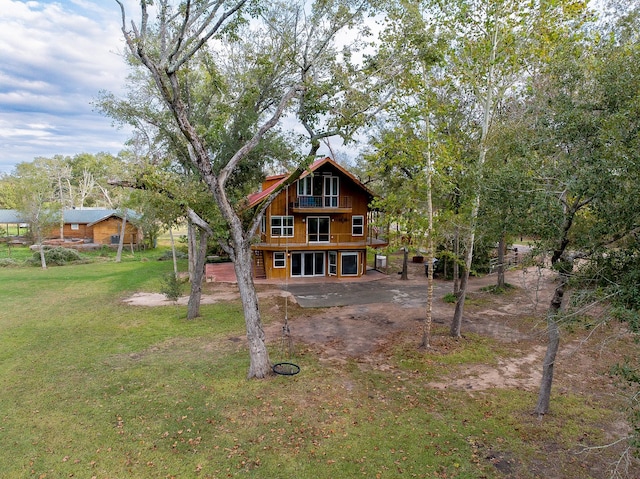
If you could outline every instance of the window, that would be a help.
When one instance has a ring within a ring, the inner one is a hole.
[[[285,268],[286,266],[286,257],[285,252],[274,252],[273,258],[274,264],[274,268]]]
[[[75,223],[72,223],[71,226],[71,230],[79,230],[79,224]]]
[[[358,276],[358,260],[359,254],[356,252],[347,252],[341,254],[341,276]]]
[[[352,236],[363,236],[364,234],[364,216],[360,215],[355,215],[353,216],[352,217]]]
[[[293,237],[293,216],[271,216],[271,237]]]
[[[312,196],[312,177],[308,176],[298,180],[298,196]]]
[[[308,242],[329,242],[330,236],[330,217],[307,217],[307,226]]]
[[[338,208],[339,188],[339,178],[334,176],[325,176],[324,179],[324,206],[331,208]]]

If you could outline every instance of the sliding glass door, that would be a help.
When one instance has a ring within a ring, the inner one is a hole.
[[[315,276],[325,276],[325,252],[310,252],[298,253],[291,253],[291,276],[302,276],[306,277]]]

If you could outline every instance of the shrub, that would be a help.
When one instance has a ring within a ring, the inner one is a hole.
[[[0,267],[15,267],[20,266],[20,263],[19,263],[15,260],[11,258],[1,258],[0,261]]]
[[[504,294],[514,288],[514,286],[508,283],[505,283],[503,288],[496,285],[491,285],[481,288],[481,291],[486,292],[497,295]]]
[[[457,300],[457,298],[455,294],[451,293],[448,293],[444,295],[443,300],[445,302],[451,304],[455,303]]]
[[[56,265],[61,266],[70,262],[82,261],[82,258],[79,253],[75,250],[62,247],[57,247],[51,249],[45,250],[44,254],[47,265]],[[34,252],[32,261],[35,265],[40,263],[40,251]]]
[[[161,289],[161,291],[165,296],[168,300],[175,302],[180,298],[182,291],[182,284],[180,280],[176,274],[172,272],[164,274]]]
[[[173,256],[171,250],[167,250],[157,259],[160,261],[171,261],[173,260]],[[176,250],[176,259],[179,260],[184,259],[188,259],[188,254],[178,250]]]

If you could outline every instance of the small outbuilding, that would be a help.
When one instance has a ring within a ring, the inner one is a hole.
[[[63,211],[63,218],[62,233],[60,226],[53,227],[47,237],[50,243],[57,240],[61,242],[78,242],[102,245],[119,244],[123,220],[125,213],[121,210],[98,208],[84,208],[82,209],[67,209]],[[143,230],[136,224],[141,215],[129,209],[126,213],[126,221],[124,237],[124,245],[138,246],[143,240]],[[7,230],[28,231],[28,224],[17,210],[0,210],[0,226]]]

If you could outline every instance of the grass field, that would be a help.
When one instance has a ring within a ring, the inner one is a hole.
[[[125,305],[121,300],[136,291],[159,291],[162,275],[172,268],[171,262],[156,261],[159,251],[126,256],[121,264],[105,260],[44,270],[34,267],[0,268],[1,307],[0,318],[0,477],[5,478],[224,478],[228,477],[279,478],[472,478],[597,477],[586,458],[573,453],[581,437],[604,440],[599,425],[619,415],[569,393],[555,397],[554,408],[563,413],[540,422],[529,414],[535,399],[531,393],[511,389],[473,395],[460,391],[425,388],[426,378],[446,376],[452,365],[492,355],[490,340],[464,342],[445,360],[399,347],[394,354],[394,367],[389,371],[360,368],[355,361],[338,367],[321,364],[311,349],[299,348],[297,360],[303,371],[297,376],[247,381],[248,355],[243,343],[244,323],[238,302],[202,306],[202,318],[186,322],[183,310],[175,307],[142,308]],[[557,461],[556,476],[540,475],[550,455]],[[265,322],[273,320],[266,311]]]

